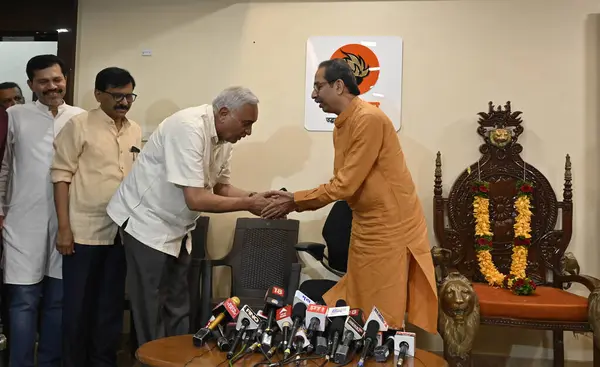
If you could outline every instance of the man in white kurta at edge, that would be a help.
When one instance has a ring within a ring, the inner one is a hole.
[[[5,287],[8,287],[10,366],[15,367],[34,367],[35,342],[38,331],[38,318],[40,317],[38,356],[38,367],[59,367],[61,363],[62,337],[61,333],[63,292],[62,287],[62,258],[55,248],[58,227],[53,198],[53,188],[50,176],[54,138],[70,118],[85,111],[79,108],[67,105],[63,100],[66,88],[66,69],[62,61],[54,55],[42,55],[32,58],[27,65],[28,84],[39,100],[34,103],[13,106],[7,110],[9,118],[7,149],[0,176],[0,197],[5,198],[3,224],[4,253],[2,260]]]

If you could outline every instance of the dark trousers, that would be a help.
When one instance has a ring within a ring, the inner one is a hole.
[[[124,250],[118,235],[114,245],[87,245],[75,244],[75,254],[63,257],[64,304],[63,311],[63,367],[117,367],[116,355],[120,345],[123,323],[126,265]]]
[[[122,230],[127,263],[127,285],[138,343],[140,345],[163,337],[188,334],[190,330],[190,299],[188,287],[188,274],[191,262],[191,257],[185,248],[185,237],[182,242],[180,254],[178,258],[166,254],[152,248],[138,241],[126,232]]]
[[[35,355],[35,345],[38,333],[38,322],[39,320],[39,338],[37,358],[37,367],[61,367],[61,331],[63,296],[63,285],[61,279],[45,277],[42,282],[31,285],[23,285],[5,284],[9,294],[9,323],[11,340],[9,344],[10,350],[10,367],[34,367]]]

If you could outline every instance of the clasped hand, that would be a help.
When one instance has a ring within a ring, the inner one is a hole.
[[[251,212],[256,215],[266,219],[276,219],[285,218],[288,214],[296,209],[296,205],[294,201],[293,194],[285,191],[273,190],[254,195],[253,197],[255,201]]]

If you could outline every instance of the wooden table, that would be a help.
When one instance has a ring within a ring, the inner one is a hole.
[[[136,358],[144,364],[154,367],[227,367],[230,365],[226,362],[226,356],[211,344],[199,348],[194,346],[192,340],[192,335],[183,335],[156,340],[142,345],[136,352]],[[432,353],[417,349],[415,358],[408,358],[405,362],[404,366],[411,367],[447,367],[448,365],[443,358]],[[238,361],[235,366],[243,366],[245,360],[245,366],[251,367],[255,364],[263,361],[265,359],[259,352],[249,356],[244,360]],[[387,363],[377,363],[372,356],[364,366],[371,367],[395,366],[396,362],[389,358]],[[357,357],[349,366],[355,366],[359,358]],[[320,359],[315,361],[319,365],[324,361]],[[335,364],[331,363],[326,366],[335,366]],[[317,366],[311,363],[307,366]],[[289,366],[294,366],[294,364],[289,364]]]

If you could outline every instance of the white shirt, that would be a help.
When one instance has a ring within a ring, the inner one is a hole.
[[[110,217],[121,227],[128,220],[125,231],[142,243],[152,248],[175,257],[179,256],[182,238],[194,228],[199,213],[187,208],[182,187],[203,187],[210,190],[218,183],[228,184],[230,176],[230,164],[232,149],[232,144],[225,142],[219,142],[216,131],[212,105],[203,105],[182,110],[165,119],[152,134],[136,160],[130,173],[121,184],[109,203],[107,210]],[[187,251],[191,252],[188,240]]]
[[[6,152],[0,175],[4,178],[0,181],[0,197],[8,199],[3,203],[6,213],[3,230],[4,250],[2,264],[4,271],[4,282],[8,284],[29,285],[39,283],[46,276],[62,280],[62,257],[55,249],[58,226],[53,197],[53,186],[50,176],[50,169],[53,157],[53,142],[55,137],[69,119],[85,110],[65,104],[59,106],[57,115],[53,116],[48,107],[39,102],[13,106],[7,110],[9,116]]]

